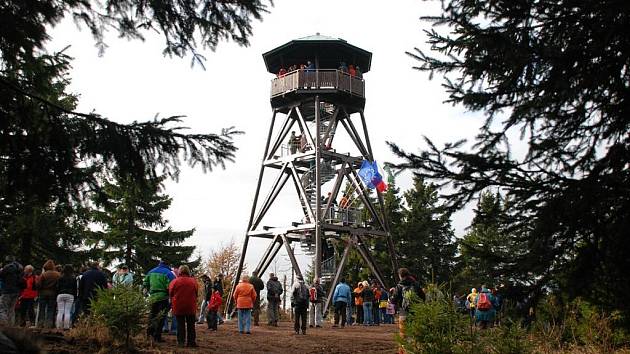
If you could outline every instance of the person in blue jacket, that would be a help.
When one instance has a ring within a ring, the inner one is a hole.
[[[346,323],[346,306],[351,303],[352,299],[352,293],[349,286],[345,283],[345,278],[342,278],[339,284],[335,288],[333,295],[333,302],[335,310],[334,319],[334,323],[333,327],[338,327],[340,316],[341,318],[341,327],[344,328]]]
[[[482,290],[477,296],[475,302],[476,304],[475,315],[476,322],[482,330],[489,326],[493,326],[496,313],[496,309],[498,306],[496,297],[492,293],[486,286],[487,285],[482,285]]]

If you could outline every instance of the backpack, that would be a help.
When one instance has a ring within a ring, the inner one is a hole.
[[[296,304],[303,305],[308,304],[309,299],[310,297],[309,293],[309,289],[304,284],[300,284],[300,285],[296,290],[295,298]]]
[[[407,311],[409,310],[411,304],[416,296],[417,296],[416,291],[413,285],[407,285],[401,287],[402,302],[401,307],[402,310]]]
[[[317,295],[317,289],[315,287],[311,287],[309,290],[309,300],[312,302],[316,302],[318,300]]]
[[[476,307],[480,310],[482,311],[486,311],[492,309],[492,305],[488,296],[486,293],[480,293],[479,296]]]

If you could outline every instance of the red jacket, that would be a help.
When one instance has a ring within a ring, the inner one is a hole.
[[[34,289],[35,285],[37,281],[38,280],[36,275],[32,274],[31,274],[27,276],[25,274],[24,278],[26,285],[26,286],[21,292],[21,296],[19,296],[23,299],[35,299],[38,295],[38,291]]]
[[[196,315],[197,303],[198,285],[196,279],[189,276],[180,275],[169,284],[169,296],[171,297],[172,309],[173,315]]]
[[[214,291],[211,297],[210,301],[208,305],[208,310],[211,311],[218,311],[222,303],[222,299],[221,295],[218,291]]]

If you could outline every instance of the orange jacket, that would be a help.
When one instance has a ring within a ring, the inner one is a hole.
[[[363,305],[363,299],[361,295],[363,288],[358,287],[356,288],[355,288],[353,292],[355,293],[355,305],[359,306]]]
[[[249,309],[253,308],[254,302],[256,299],[256,292],[252,284],[248,282],[241,281],[236,287],[234,292],[233,297],[236,303],[236,309]]]

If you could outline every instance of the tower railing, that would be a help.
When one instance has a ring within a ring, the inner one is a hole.
[[[299,90],[334,90],[343,91],[361,97],[365,97],[365,84],[363,79],[335,69],[321,69],[313,70],[305,69],[303,70],[295,70],[272,80],[271,91],[271,97],[282,95],[291,92]]]

